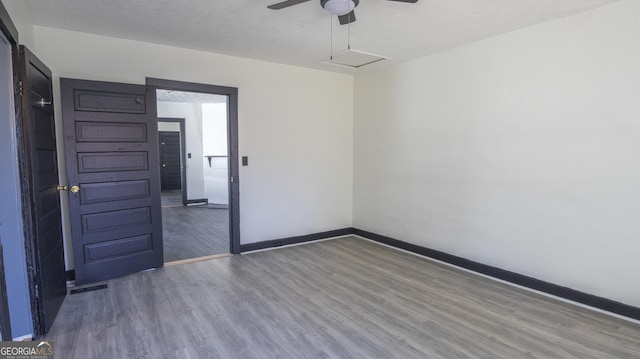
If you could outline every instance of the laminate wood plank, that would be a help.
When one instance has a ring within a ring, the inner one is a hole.
[[[65,358],[159,358],[164,357],[199,358],[555,358],[640,358],[640,325],[536,294],[355,237],[346,237],[332,240],[181,265],[140,273],[108,281],[108,289],[68,296],[47,339],[53,341],[57,356]]]

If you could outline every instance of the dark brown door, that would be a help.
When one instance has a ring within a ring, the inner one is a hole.
[[[160,161],[161,165],[160,169],[161,175],[161,190],[177,190],[181,189],[181,172],[180,133],[172,131],[159,131],[159,144]]]
[[[58,187],[59,182],[58,173],[51,71],[26,48],[22,45],[20,49],[22,85],[23,135],[26,154],[25,158],[29,163],[30,191],[33,204],[30,224],[33,231],[34,244],[30,252],[34,254],[33,267],[28,268],[34,283],[35,297],[34,324],[36,333],[44,334],[49,330],[66,295],[66,281],[62,232],[60,202]]]
[[[147,91],[147,86],[69,79],[62,78],[61,83],[61,93],[68,183],[70,187],[69,200],[76,284],[89,283],[116,277],[163,265],[162,232],[160,197],[159,165],[155,91]]]

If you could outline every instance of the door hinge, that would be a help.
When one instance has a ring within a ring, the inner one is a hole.
[[[22,94],[23,92],[23,82],[20,80],[18,83],[19,93]]]
[[[234,182],[234,178],[232,175],[230,178],[230,182],[233,183]]]
[[[39,287],[36,283],[35,288],[35,297],[38,298],[39,298]]]

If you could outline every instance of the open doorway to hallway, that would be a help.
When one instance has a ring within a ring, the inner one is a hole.
[[[228,110],[228,96],[193,92],[156,89],[157,101],[159,148],[160,161],[164,257],[166,263],[229,253],[230,249],[229,221]]]

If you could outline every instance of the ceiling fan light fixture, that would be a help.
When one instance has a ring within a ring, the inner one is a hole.
[[[345,15],[351,12],[356,6],[356,2],[353,0],[328,0],[323,3],[323,7],[332,14],[340,16]]]

